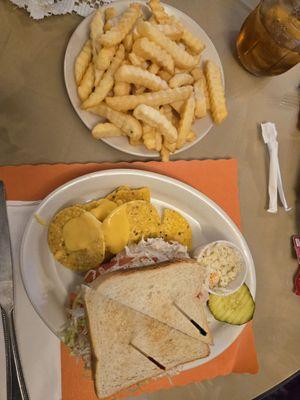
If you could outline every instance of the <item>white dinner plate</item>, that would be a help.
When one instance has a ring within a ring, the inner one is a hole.
[[[67,92],[71,102],[75,110],[82,121],[90,131],[99,121],[104,120],[91,113],[80,108],[80,100],[77,94],[77,88],[74,76],[74,64],[76,58],[89,35],[89,26],[94,14],[91,14],[80,23],[70,38],[65,54],[64,67],[64,76]],[[201,39],[206,47],[201,56],[201,63],[208,59],[213,61],[220,66],[224,83],[224,77],[222,65],[216,49],[208,36],[202,28],[191,18],[184,13],[177,9],[168,5],[164,4],[166,11],[171,15],[173,15],[183,23],[193,34]],[[157,152],[147,150],[144,146],[131,146],[128,142],[127,138],[122,137],[101,139],[106,143],[119,150],[134,155],[144,157],[149,157],[153,158],[158,156]],[[213,123],[210,114],[204,118],[198,119],[194,125],[193,129],[197,136],[196,140],[191,143],[187,143],[182,149],[175,151],[178,153],[191,147],[205,136],[212,127]],[[122,1],[114,2],[113,5],[119,13],[123,12],[132,1]],[[144,4],[145,15],[149,10],[143,1],[134,1]],[[109,7],[105,5],[103,8]]]
[[[58,188],[42,201],[35,213],[43,220],[48,223],[54,215],[61,209],[76,203],[89,201],[106,195],[117,187],[123,185],[134,187],[148,186],[151,191],[152,203],[160,210],[167,207],[177,210],[189,221],[193,234],[193,247],[213,241],[222,239],[230,241],[239,247],[245,257],[248,268],[246,282],[253,296],[255,297],[256,283],[254,263],[249,249],[240,231],[224,211],[217,205],[202,193],[179,181],[163,175],[139,170],[121,169],[116,169],[92,173],[75,179]],[[33,306],[42,319],[58,337],[66,321],[65,306],[68,302],[68,293],[82,280],[80,276],[56,262],[49,250],[47,242],[47,228],[38,221],[34,214],[28,223],[23,237],[20,256],[21,274],[27,294]],[[208,312],[209,322],[214,340],[209,357],[186,364],[183,369],[188,369],[207,362],[222,353],[237,337],[245,326],[235,326],[215,321]]]

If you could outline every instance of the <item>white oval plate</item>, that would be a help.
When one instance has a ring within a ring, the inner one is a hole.
[[[152,203],[160,210],[166,207],[178,210],[190,223],[193,233],[193,247],[213,241],[222,239],[232,242],[239,247],[245,257],[248,268],[246,282],[253,296],[255,297],[256,283],[254,263],[248,246],[240,231],[224,211],[206,196],[186,184],[163,175],[138,170],[122,169],[97,172],[80,177],[65,184],[54,191],[42,201],[36,212],[44,221],[49,222],[55,213],[65,207],[75,203],[88,201],[106,195],[117,187],[123,185],[134,187],[148,186],[151,191]],[[68,301],[68,294],[83,278],[56,262],[49,250],[47,242],[47,228],[39,223],[33,214],[28,223],[23,237],[20,256],[21,274],[28,297],[36,311],[51,330],[57,337],[66,321],[65,305]],[[209,315],[209,321],[214,340],[209,357],[186,364],[183,368],[188,369],[207,362],[222,353],[237,337],[245,326],[234,326],[216,321]]]
[[[76,58],[87,39],[89,34],[89,27],[93,14],[91,14],[80,23],[70,38],[65,54],[64,65],[64,76],[67,92],[70,100],[77,114],[82,121],[90,130],[99,122],[104,120],[80,108],[80,100],[77,94],[77,88],[74,76],[74,66]],[[201,56],[201,63],[208,59],[213,61],[220,66],[224,83],[224,77],[222,65],[216,49],[208,36],[202,28],[191,18],[184,13],[177,9],[168,5],[164,4],[166,11],[171,15],[173,15],[183,23],[192,33],[203,41],[206,47]],[[131,146],[126,137],[117,137],[113,138],[101,139],[106,143],[118,150],[137,156],[154,158],[159,156],[157,152],[147,150],[144,146]],[[176,153],[186,150],[203,138],[209,131],[212,127],[213,123],[210,114],[206,117],[196,121],[193,128],[197,136],[196,140],[192,143],[188,143],[181,149],[176,151]],[[126,0],[112,3],[119,14],[127,8],[131,1]],[[144,10],[150,12],[144,2],[140,1],[134,1],[144,4]],[[103,8],[109,7],[105,5]]]

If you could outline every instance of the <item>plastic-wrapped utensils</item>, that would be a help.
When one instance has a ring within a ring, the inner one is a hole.
[[[267,145],[270,157],[269,180],[268,190],[269,194],[269,207],[267,211],[271,213],[277,213],[278,207],[277,208],[278,193],[285,211],[289,211],[291,209],[288,205],[285,197],[281,175],[278,156],[278,151],[277,132],[275,124],[270,122],[261,123],[262,135],[264,141]]]

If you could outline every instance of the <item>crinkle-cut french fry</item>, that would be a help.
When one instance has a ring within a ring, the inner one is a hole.
[[[100,139],[110,137],[115,137],[122,136],[126,135],[126,133],[112,123],[98,123],[92,130],[92,136],[96,139]]]
[[[143,143],[141,139],[142,138],[138,139],[128,138],[129,140],[130,145],[135,146],[141,145]]]
[[[105,71],[104,70],[100,70],[96,68],[94,68],[95,78],[94,85],[96,88],[99,84],[103,76]]]
[[[86,100],[82,103],[81,108],[83,109],[87,109],[95,106],[105,99],[104,98],[108,96],[108,94],[113,87],[114,83],[114,79],[112,75],[110,73],[106,72],[103,77],[99,84]]]
[[[199,81],[201,85],[203,92],[205,96],[206,102],[206,109],[209,110],[210,110],[210,99],[208,89],[207,81],[202,69],[199,68],[196,74],[197,78],[197,80],[195,77],[195,81]],[[195,71],[194,74],[195,76]]]
[[[95,81],[94,85],[100,81],[102,74],[98,71],[97,66],[97,60],[98,54],[101,50],[100,38],[103,33],[103,29],[104,21],[103,11],[98,9],[94,14],[90,26],[90,36],[92,51],[92,57],[93,65],[94,69]]]
[[[132,51],[133,52],[128,53],[127,56],[128,59],[132,65],[136,66],[140,66],[142,64],[143,60]]]
[[[95,106],[104,100],[104,99],[112,89],[114,84],[114,75],[116,71],[120,66],[124,58],[125,54],[124,46],[120,45],[109,67],[103,76],[103,77],[99,84],[95,89],[93,93],[85,100],[81,107],[84,109],[90,108]]]
[[[102,10],[98,9],[97,9],[94,14],[93,18],[90,24],[90,36],[94,57],[95,57],[99,50],[101,46],[100,45],[100,37],[102,36],[104,23],[103,14]]]
[[[163,6],[161,5],[159,0],[150,0],[148,3],[156,20],[159,24],[168,24],[172,23],[171,17],[166,13]]]
[[[132,33],[128,33],[130,34],[127,34],[123,41],[123,44],[125,49],[128,53],[131,52],[133,44],[133,37]]]
[[[198,54],[193,56],[195,64],[195,65],[199,65],[200,64],[201,54]]]
[[[173,111],[171,106],[169,105],[165,105],[161,107],[160,112],[162,112],[166,117],[172,124],[174,126],[177,128],[178,128],[179,122],[179,118]]]
[[[164,70],[160,70],[157,74],[159,77],[167,82],[172,78],[172,74],[171,74],[168,72]]]
[[[106,8],[104,13],[105,15],[105,19],[104,32],[106,32],[110,30],[114,25],[113,19],[117,16],[117,12],[115,8],[113,7],[110,7]]]
[[[142,135],[143,142],[145,146],[148,150],[155,150],[156,146],[156,130],[152,127],[144,123],[143,126],[143,137]]]
[[[157,130],[150,126],[146,124],[143,124],[143,142],[145,146],[148,150],[155,150],[159,152],[161,150],[162,144],[162,136]]]
[[[85,101],[89,96],[93,89],[94,85],[94,68],[92,64],[93,63],[90,63],[82,79],[80,84],[77,89],[78,89],[78,94],[81,101]]]
[[[159,152],[160,151],[161,151],[162,146],[163,138],[160,132],[156,131],[155,137],[155,141],[156,145],[155,146],[155,150]]]
[[[90,109],[91,112],[107,119],[116,126],[121,129],[126,133],[128,137],[132,138],[135,140],[139,140],[142,136],[142,127],[139,121],[130,115],[114,110],[108,106],[104,103],[100,103],[99,105]]]
[[[199,54],[205,49],[205,45],[204,44],[199,38],[195,36],[189,31],[188,31],[182,23],[174,17],[172,15],[171,20],[171,24],[176,27],[182,31],[181,43],[185,45],[185,48],[189,48],[190,51],[194,54]]]
[[[75,79],[77,86],[79,85],[88,67],[92,57],[92,49],[91,42],[89,39],[84,45],[77,57],[75,63],[75,69],[74,67],[75,75]]]
[[[177,149],[181,148],[185,143],[188,135],[191,130],[192,125],[193,123],[195,111],[195,101],[194,96],[191,96],[185,103],[184,109],[179,123],[178,134],[177,145]]]
[[[207,115],[206,100],[204,92],[200,81],[199,80],[194,83],[195,108],[195,117],[198,118],[202,118],[206,116]]]
[[[125,82],[115,82],[114,89],[114,95],[117,96],[129,95],[130,94],[131,86],[129,83]]]
[[[118,70],[115,75],[115,80],[134,84],[143,86],[153,91],[157,91],[161,90],[168,89],[167,83],[158,76],[155,75],[148,71],[136,66],[130,65],[122,65]]]
[[[116,46],[111,46],[113,47],[105,47],[101,48],[97,56],[96,61],[96,67],[97,69],[105,71],[109,66],[116,52]]]
[[[145,60],[149,60],[163,68],[171,74],[175,73],[174,72],[174,62],[172,58],[168,53],[153,42],[144,37],[136,40],[133,45],[133,49],[134,53]]]
[[[117,16],[117,12],[115,8],[113,7],[109,7],[105,9],[105,20],[107,21],[111,19],[116,17]]]
[[[174,25],[156,25],[157,29],[170,39],[176,41],[181,39],[183,33],[181,29]]]
[[[144,93],[146,89],[144,86],[140,85],[135,85],[135,89],[134,93],[135,95],[139,95]]]
[[[203,72],[201,68],[199,67],[194,68],[191,72],[191,76],[192,75],[195,81],[196,81],[200,80],[203,76]]]
[[[114,25],[113,19],[111,19],[107,21],[104,26],[104,32],[106,32],[110,30],[115,24]]]
[[[192,84],[194,81],[193,77],[190,74],[186,73],[179,73],[175,75],[168,81],[168,83],[170,88],[174,88],[187,85]]]
[[[168,162],[169,160],[170,152],[163,144],[161,151],[161,158],[162,162]]]
[[[173,102],[170,104],[175,111],[176,111],[180,116],[183,111],[184,106],[185,102],[183,101],[175,101],[177,102]]]
[[[176,141],[175,143],[171,143],[166,140],[165,139],[163,143],[164,146],[170,153],[174,153],[176,150]]]
[[[205,45],[204,44],[199,38],[195,36],[183,26],[183,24],[177,20],[176,21],[175,23],[178,28],[182,29],[183,33],[181,39],[184,44],[195,54],[199,54],[205,49]],[[175,18],[174,20],[173,18],[173,24],[174,22]]]
[[[125,53],[124,45],[120,44],[110,65],[107,71],[113,75],[114,75],[123,62],[124,61]]]
[[[136,3],[132,3],[129,7],[123,14],[117,24],[114,26],[100,37],[100,42],[104,47],[110,47],[119,44],[131,30],[139,16],[140,15],[141,5]]]
[[[132,65],[141,67],[145,66],[145,59],[144,59],[136,54],[136,53],[132,51],[128,54],[128,58]]]
[[[205,64],[205,73],[207,80],[210,101],[211,111],[214,122],[218,123],[218,124],[222,122],[226,117],[228,113],[227,110],[224,90],[220,68],[210,60]]]
[[[167,104],[168,105],[164,105],[160,107],[160,112],[172,123],[173,114],[171,106]]]
[[[157,66],[157,64],[152,62],[148,69],[148,71],[156,75],[158,72],[160,68],[158,64]]]
[[[138,31],[141,35],[146,37],[168,52],[172,57],[174,61],[175,65],[181,68],[193,68],[195,65],[195,61],[192,55],[187,52],[179,47],[175,42],[171,40],[158,30],[156,26],[149,23],[150,22],[145,21],[144,22],[140,22],[137,26]]]
[[[176,142],[178,134],[176,129],[170,122],[166,117],[157,110],[144,104],[140,104],[140,105],[136,107],[133,113],[134,117],[138,119],[151,126],[157,130],[171,143]]]
[[[194,131],[190,131],[187,136],[187,142],[191,142],[195,141],[195,140],[197,136],[195,132]]]
[[[134,42],[140,38],[141,36],[137,29],[137,23],[136,23],[132,31],[133,41]],[[138,21],[140,20],[139,18]]]
[[[187,73],[188,70],[176,67],[175,66],[174,73],[176,74],[183,73]]]
[[[178,88],[164,90],[162,91],[145,93],[141,95],[117,96],[110,98],[106,99],[107,104],[114,109],[120,111],[125,111],[136,108],[140,104],[145,104],[154,107],[163,105],[182,100],[186,100],[192,94],[193,88],[192,86],[186,86]]]

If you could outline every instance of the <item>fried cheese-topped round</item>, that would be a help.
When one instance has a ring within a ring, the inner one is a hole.
[[[66,267],[74,271],[83,272],[98,266],[104,260],[105,252],[105,245],[102,224],[94,215],[76,206],[71,206],[59,211],[54,217],[49,225],[48,234],[48,245],[55,259]]]
[[[160,217],[156,208],[152,204],[142,200],[137,200],[126,203],[126,210],[130,228],[129,242],[137,242],[144,238],[153,237],[157,237],[159,234],[160,221]]]
[[[142,238],[157,237],[159,232],[160,221],[160,217],[155,207],[149,202],[141,200],[134,200],[121,205],[112,211],[103,222],[103,229],[105,240],[106,250],[113,254],[116,254],[123,250],[128,244],[139,242]]]
[[[160,227],[160,235],[164,240],[169,241],[176,241],[183,245],[187,246],[189,250],[192,248],[192,231],[190,226],[187,220],[178,212],[174,210],[165,208],[163,212],[162,223]]]
[[[134,189],[129,188],[131,187],[125,186],[121,186],[106,196],[106,198],[112,201],[117,203],[119,205],[132,201],[137,200],[142,200],[148,202],[150,202],[150,192],[149,188],[145,187]]]

